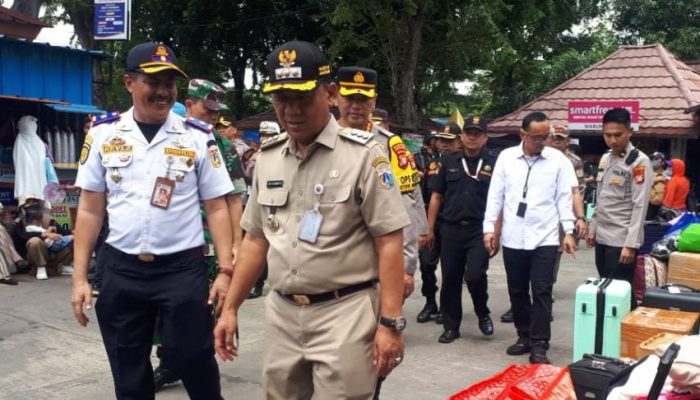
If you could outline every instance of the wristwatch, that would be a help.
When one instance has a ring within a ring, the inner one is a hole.
[[[395,318],[388,318],[380,315],[379,322],[382,326],[387,327],[396,331],[400,332],[404,330],[406,326],[406,319],[402,316]]]

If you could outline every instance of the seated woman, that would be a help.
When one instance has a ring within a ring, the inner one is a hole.
[[[72,238],[68,239],[62,235],[56,232],[55,226],[48,229],[43,228],[43,207],[31,206],[25,210],[24,225],[24,231],[17,232],[26,243],[27,255],[27,259],[32,267],[32,271],[36,271],[36,278],[40,280],[48,279],[48,270],[52,270],[53,274],[58,275],[58,266],[71,263],[73,254],[72,249]]]

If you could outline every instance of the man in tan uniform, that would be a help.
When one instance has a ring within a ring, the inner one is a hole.
[[[413,157],[406,147],[400,136],[393,134],[373,120],[373,112],[375,108],[377,96],[376,88],[377,84],[377,71],[367,68],[351,66],[339,68],[337,75],[339,94],[337,101],[340,114],[339,124],[345,127],[363,130],[373,135],[373,139],[378,142],[388,158],[399,187],[406,210],[411,220],[411,224],[404,229],[403,247],[405,272],[404,279],[404,296],[408,297],[414,290],[414,275],[418,266],[419,242],[424,243],[428,232],[427,218],[420,186],[420,176]]]
[[[596,210],[592,220],[587,240],[588,247],[595,246],[595,254],[596,266],[600,277],[604,277],[627,280],[632,286],[637,251],[644,241],[644,221],[647,211],[652,178],[652,170],[649,158],[630,142],[633,133],[630,123],[630,113],[626,109],[618,108],[608,111],[603,117],[603,138],[610,149],[600,160],[597,178],[598,184]],[[632,308],[636,308],[636,302],[632,296]]]
[[[273,51],[266,62],[270,79],[262,91],[270,94],[278,118],[287,132],[263,143],[252,185],[251,197],[245,210],[242,225],[246,233],[222,315],[215,330],[217,352],[225,360],[232,360],[238,353],[233,337],[237,327],[237,311],[258,277],[267,257],[271,293],[266,298],[266,344],[263,359],[264,388],[267,399],[368,399],[372,397],[378,377],[387,376],[403,357],[402,277],[403,273],[402,230],[409,222],[386,155],[368,133],[340,127],[329,112],[338,89],[330,80],[330,69],[323,53],[312,43],[293,41],[284,44]]]

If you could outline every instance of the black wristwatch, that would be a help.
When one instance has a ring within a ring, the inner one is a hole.
[[[395,318],[388,318],[380,315],[379,323],[384,326],[394,330],[400,332],[404,330],[406,326],[406,320],[403,316]]]

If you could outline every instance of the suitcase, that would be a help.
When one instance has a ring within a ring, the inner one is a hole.
[[[669,261],[667,282],[689,286],[697,290],[700,290],[700,253],[694,253],[672,252]]]
[[[614,358],[590,354],[585,354],[582,359],[573,363],[568,366],[577,399],[603,400],[607,397],[610,387],[626,373],[630,366],[618,359]]]
[[[700,291],[694,289],[683,285],[678,285],[673,284],[660,287],[651,287],[646,289],[642,303],[642,306],[663,309],[696,312],[700,313]]]
[[[638,255],[644,255],[650,253],[654,243],[658,241],[663,237],[670,227],[671,225],[670,223],[663,221],[646,221],[644,224],[644,242],[640,247],[638,251]]]
[[[637,351],[641,343],[660,333],[672,333],[682,335],[688,335],[695,331],[700,317],[699,313],[686,312],[644,307],[639,307],[627,315],[622,321],[620,355],[623,357],[629,357],[635,359],[641,358]]]
[[[633,294],[635,299],[639,304],[643,299],[645,289],[651,287],[659,287],[666,284],[667,274],[667,267],[666,262],[660,260],[648,254],[642,256],[638,256],[637,259],[633,281]]]
[[[575,361],[581,359],[586,352],[611,357],[620,357],[621,322],[624,316],[630,311],[631,295],[631,285],[625,281],[606,278],[602,279],[589,278],[576,290],[575,309],[573,359]]]

